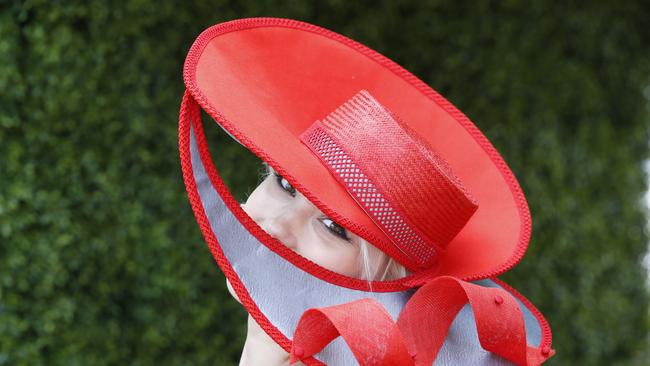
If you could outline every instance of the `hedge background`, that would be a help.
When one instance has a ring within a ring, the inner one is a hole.
[[[215,23],[245,16],[282,16],[308,21],[337,31],[370,46],[405,66],[448,98],[485,132],[513,169],[527,195],[534,221],[530,250],[520,265],[504,277],[544,311],[554,330],[554,346],[558,352],[550,365],[637,365],[650,363],[647,276],[640,262],[648,242],[643,209],[639,202],[646,188],[641,163],[648,157],[650,80],[650,3],[644,1],[592,2],[578,6],[572,2],[342,1],[313,2],[253,1],[163,1],[139,0],[112,2],[95,0],[82,2],[38,1],[0,2],[0,365],[236,365],[243,342],[244,312],[227,294],[222,277],[202,240],[185,195],[177,155],[177,113],[182,90],[181,65],[193,40],[202,30]],[[224,176],[244,194],[246,177],[234,176],[233,165],[240,153],[225,148]]]

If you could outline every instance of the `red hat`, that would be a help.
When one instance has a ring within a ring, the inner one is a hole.
[[[465,364],[497,364],[505,360],[522,364],[539,364],[552,355],[550,329],[541,315],[527,300],[494,277],[513,267],[525,253],[532,228],[527,202],[512,172],[492,145],[467,117],[439,94],[393,61],[350,39],[314,25],[288,19],[252,18],[218,24],[202,32],[187,55],[183,76],[187,87],[181,110],[179,144],[185,182],[193,209],[210,249],[249,313],[280,346],[308,364],[346,364],[355,359],[362,364],[404,364],[430,364],[433,359]],[[272,167],[326,215],[403,264],[413,274],[399,280],[368,282],[331,272],[292,251],[262,230],[239,206],[221,180],[211,160],[200,119],[199,106],[228,133]],[[454,337],[473,340],[473,352],[454,342]],[[365,329],[369,321],[359,314],[370,317],[378,332]],[[293,295],[289,311],[280,305]],[[358,333],[373,334],[370,344]],[[329,343],[340,334],[348,346],[336,341]],[[474,312],[461,310],[468,300]],[[451,314],[446,320],[439,317],[441,311]],[[441,335],[430,336],[433,329]],[[303,288],[298,296],[294,289]]]

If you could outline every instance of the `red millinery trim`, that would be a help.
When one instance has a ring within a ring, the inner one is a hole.
[[[207,245],[215,261],[229,280],[242,304],[247,311],[264,330],[278,345],[288,352],[291,348],[292,341],[283,334],[261,311],[250,295],[237,273],[228,261],[211,227],[200,198],[194,178],[190,150],[190,126],[194,127],[198,146],[202,160],[212,183],[230,209],[253,233],[268,235],[260,228],[253,230],[252,219],[245,214],[220,178],[211,160],[201,123],[199,106],[187,90],[183,97],[179,117],[179,150],[184,182],[193,211]],[[302,361],[309,366],[322,366],[325,364],[309,356]],[[278,242],[277,245],[292,251]]]
[[[355,200],[400,250],[423,267],[430,267],[435,259],[436,252],[444,249],[463,227],[478,207],[476,201],[453,173],[447,163],[428,145],[365,90],[362,90],[321,121],[317,121],[300,136],[301,141],[311,150],[345,188]]]
[[[538,348],[544,350],[552,350],[552,333],[548,322],[543,315],[540,310],[536,308],[532,302],[514,288],[503,281],[495,277],[495,278],[490,279],[507,291],[521,302],[535,317],[540,326],[541,334],[541,340]]]
[[[555,353],[548,345],[536,347],[527,345],[523,315],[515,298],[503,289],[483,287],[448,276],[433,279],[414,294],[402,311],[397,322],[393,323],[383,306],[374,300],[367,299],[320,309],[310,309],[303,314],[295,331],[292,349],[292,361],[316,354],[339,335],[343,337],[362,366],[378,365],[403,365],[428,366],[432,364],[444,342],[449,328],[463,306],[469,301],[475,318],[480,344],[484,349],[518,365],[536,366],[541,364]]]
[[[201,107],[254,153],[274,167],[322,211],[337,221],[351,225],[354,232],[367,239],[372,236],[361,227],[345,221],[341,215],[329,208],[285,171],[279,170],[279,163],[244,135],[212,105],[197,85],[196,67],[200,54],[213,38],[234,31],[264,27],[289,28],[314,33],[345,45],[363,54],[375,62],[382,65],[436,103],[462,125],[488,155],[506,182],[515,199],[519,215],[522,223],[514,252],[502,262],[490,268],[461,273],[460,277],[466,280],[473,280],[495,276],[509,269],[517,263],[525,252],[530,235],[531,220],[527,205],[520,187],[502,158],[481,132],[459,111],[443,97],[403,68],[376,52],[356,42],[338,34],[316,26],[294,20],[271,18],[250,18],[219,24],[203,32],[192,47],[185,64],[184,74],[189,93]],[[189,159],[189,123],[187,119],[187,109],[185,104],[181,111],[181,123],[179,131],[179,145],[184,176],[189,198],[206,241],[216,261],[229,279],[246,308],[267,333],[287,351],[291,346],[291,341],[278,331],[258,309],[221,250],[208,224],[191,175],[192,168]],[[201,130],[200,121],[197,115],[197,137],[202,159],[214,186],[238,219],[265,245],[295,265],[317,277],[338,285],[361,290],[368,290],[368,282],[346,277],[327,270],[298,255],[270,238],[242,212],[219,177],[210,159],[208,150]],[[550,349],[551,333],[547,323],[539,312],[524,298],[514,293],[537,318],[542,329],[542,339],[540,345]],[[409,277],[395,281],[372,283],[375,291],[396,291],[414,286]],[[321,364],[312,358],[307,358],[306,364]]]
[[[379,302],[373,299],[366,298],[348,303],[317,309],[307,310],[302,317],[294,335],[294,342],[290,356],[290,364],[309,356],[317,353],[341,334],[361,366],[370,365],[411,365],[413,361],[400,334],[393,334],[385,329],[399,333],[390,315]],[[370,328],[370,332],[359,333],[363,328]]]
[[[290,173],[285,170],[270,156],[254,142],[241,133],[235,125],[221,114],[206,97],[197,84],[196,69],[200,56],[211,40],[228,33],[242,30],[269,27],[289,28],[313,33],[328,38],[353,49],[386,68],[433,101],[456,120],[473,138],[487,154],[499,171],[516,200],[517,208],[522,224],[515,249],[511,256],[494,268],[463,274],[460,278],[469,281],[495,277],[514,267],[522,258],[527,248],[531,232],[531,219],[528,206],[518,182],[499,153],[478,128],[459,110],[445,98],[417,77],[390,59],[360,43],[330,30],[311,24],[291,19],[264,17],[233,20],[215,25],[203,31],[193,44],[186,59],[183,70],[186,86],[199,105],[226,130],[255,154],[274,168],[326,215],[352,229],[354,233],[374,243],[381,241],[365,229],[332,210],[311,193],[310,189],[301,185]],[[358,288],[368,287],[362,282],[349,278],[342,282],[336,274],[328,276],[331,283],[345,283],[345,287]],[[397,285],[387,284],[386,289],[409,286],[406,279],[394,281]],[[409,261],[398,251],[392,251],[390,256],[399,257],[400,262]],[[411,270],[417,270],[416,264],[404,263]],[[386,283],[382,281],[377,284],[382,287]]]
[[[347,277],[327,270],[302,257],[275,240],[260,228],[242,210],[221,179],[212,162],[203,131],[198,107],[188,91],[183,98],[179,120],[179,150],[184,179],[190,203],[207,244],[215,260],[230,282],[245,308],[269,335],[283,348],[289,353],[293,343],[273,325],[259,309],[225,256],[211,228],[201,203],[193,176],[193,170],[190,155],[190,125],[193,125],[201,157],[213,186],[220,194],[229,208],[249,231],[268,247],[292,263],[316,277],[341,286],[368,291],[370,282]],[[550,351],[546,354],[540,353],[544,359],[555,354],[551,347],[552,337],[549,325],[540,312],[522,295],[500,280],[493,278],[491,279],[520,300],[535,316],[541,327],[542,337],[538,349]],[[412,276],[396,281],[372,282],[374,291],[401,291],[414,285],[406,283]],[[312,357],[305,356],[302,361],[309,365],[323,365]]]

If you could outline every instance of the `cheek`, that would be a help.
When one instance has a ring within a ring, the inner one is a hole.
[[[310,220],[309,229],[300,231],[300,236],[297,240],[297,244],[294,250],[304,257],[325,268],[334,272],[351,277],[359,277],[361,272],[358,260],[359,251],[357,247],[351,244],[341,243],[335,242],[336,239],[330,239],[323,233],[318,231],[318,225],[323,225],[315,220]],[[251,193],[242,208],[251,218],[259,224],[263,222],[269,212],[282,209],[283,202],[272,194],[270,183],[274,183],[266,179]]]
[[[279,204],[277,200],[273,198],[269,191],[268,179],[259,184],[248,197],[245,203],[242,207],[245,212],[255,221],[259,224],[266,216],[270,211],[275,209],[275,207]]]
[[[302,256],[331,271],[351,277],[359,278],[361,272],[358,257],[359,253],[358,248],[351,244],[325,243],[319,238],[310,237],[302,239],[297,246],[297,250]]]

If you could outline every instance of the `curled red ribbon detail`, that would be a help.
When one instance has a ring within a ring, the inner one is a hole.
[[[518,365],[534,366],[539,365],[554,354],[554,350],[541,349],[527,344],[523,314],[515,298],[503,289],[484,287],[447,276],[441,276],[428,282],[416,292],[405,306],[396,323],[378,301],[368,298],[334,306],[307,310],[300,319],[294,334],[290,363],[313,356],[338,336],[344,339],[361,366],[384,366],[388,365],[427,366],[432,365],[445,339],[451,324],[462,307],[469,302],[475,318],[480,344],[484,349]]]

